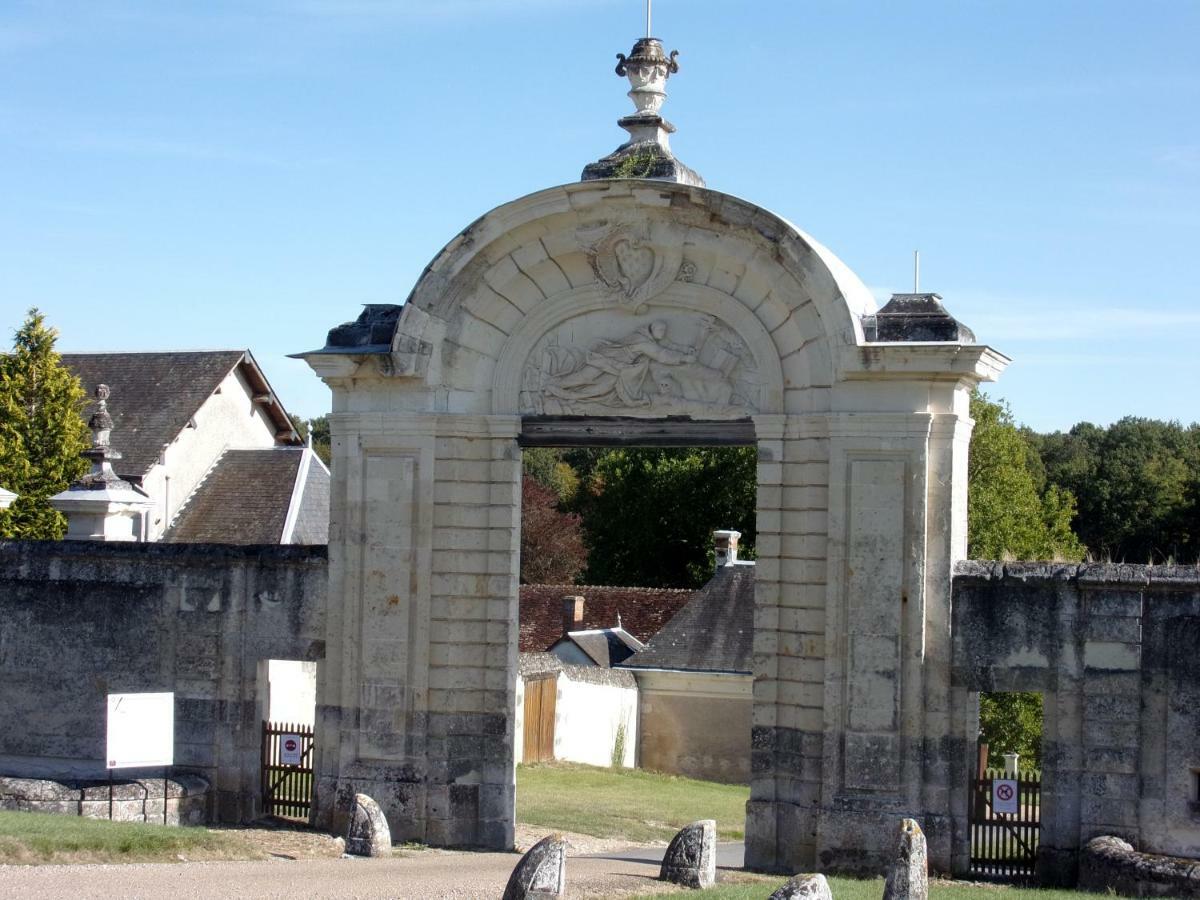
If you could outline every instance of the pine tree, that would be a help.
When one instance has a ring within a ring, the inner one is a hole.
[[[45,325],[45,318],[36,308],[30,310],[25,321],[15,335],[12,354],[0,357],[0,486],[17,493],[19,497],[7,511],[0,511],[0,537],[27,539],[61,539],[66,529],[65,517],[51,507],[47,500],[88,471],[88,464],[79,453],[89,445],[89,433],[82,414],[87,399],[78,378],[63,366],[60,355],[54,349],[58,331]]]

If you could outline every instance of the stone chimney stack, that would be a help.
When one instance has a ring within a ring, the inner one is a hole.
[[[738,543],[741,533],[733,530],[718,530],[713,532],[716,567],[718,574],[723,567],[735,566],[737,562],[737,551]]]
[[[570,632],[582,630],[584,611],[584,596],[567,596],[562,599],[563,615],[563,622],[562,633],[564,637]]]

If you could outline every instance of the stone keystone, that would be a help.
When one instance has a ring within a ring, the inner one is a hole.
[[[346,852],[353,855],[372,857],[383,857],[390,856],[392,852],[392,843],[388,823],[378,804],[370,797],[359,792],[355,797],[345,842]]]
[[[770,896],[767,900],[832,900],[832,895],[826,878],[820,874],[798,874],[783,885]]]
[[[716,820],[700,820],[683,827],[671,841],[664,857],[660,873],[661,879],[695,889],[709,888],[715,883],[716,865],[715,855],[716,831]]]
[[[915,820],[907,818],[901,822],[896,855],[887,876],[883,900],[928,900],[928,871],[926,838],[920,826]]]
[[[561,900],[566,896],[565,867],[567,845],[561,834],[551,834],[534,845],[520,860],[511,875],[503,895],[503,900]]]

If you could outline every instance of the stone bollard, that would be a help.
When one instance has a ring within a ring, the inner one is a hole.
[[[359,793],[354,796],[354,805],[350,818],[345,843],[346,852],[353,855],[372,857],[385,857],[391,855],[392,845],[389,826],[378,804],[367,795]]]
[[[535,844],[520,860],[511,875],[503,895],[503,900],[560,900],[565,897],[566,886],[565,879],[566,843],[560,834],[552,834]]]
[[[773,893],[767,900],[832,900],[831,890],[825,877],[820,874],[798,874]]]
[[[661,879],[695,889],[709,888],[715,883],[716,863],[715,857],[716,829],[715,820],[701,820],[692,823],[680,830],[670,843],[665,854],[660,873]]]
[[[928,900],[928,871],[926,838],[920,826],[915,820],[907,818],[901,822],[896,855],[887,876],[883,900]]]

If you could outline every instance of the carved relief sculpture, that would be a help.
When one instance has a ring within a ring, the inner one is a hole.
[[[655,319],[619,337],[594,340],[582,346],[564,346],[556,333],[543,340],[523,372],[522,414],[547,415],[595,415],[690,416],[697,418],[725,418],[746,416],[758,411],[759,383],[749,350],[732,331],[711,316],[692,316],[685,320],[696,335],[686,344],[671,340],[667,321]]]
[[[577,234],[600,285],[617,299],[620,305],[638,313],[644,312],[646,303],[662,292],[677,278],[683,262],[681,236],[659,228],[655,234],[647,224],[613,224],[602,222],[579,229]]]

